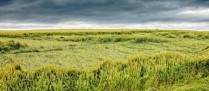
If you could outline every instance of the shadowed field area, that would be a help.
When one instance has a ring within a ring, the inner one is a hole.
[[[71,90],[76,91],[85,91],[89,90],[98,91],[104,91],[108,90],[119,91],[136,91],[141,90],[156,91],[160,90],[165,91],[172,90],[176,91],[209,90],[207,84],[209,80],[209,32],[186,31],[168,30],[170,31],[162,30],[45,30],[43,31],[39,30],[35,31],[0,31],[0,90],[17,91],[27,90],[32,91],[48,90],[57,91],[67,91]]]

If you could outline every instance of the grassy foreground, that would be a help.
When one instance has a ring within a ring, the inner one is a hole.
[[[8,32],[4,31],[0,32],[0,58],[0,91],[58,91],[112,91],[168,91],[205,91],[209,90],[208,84],[209,80],[209,32],[182,31],[138,30],[127,30],[123,31],[119,30],[97,30],[91,31],[87,30],[78,31],[70,31],[64,30],[60,31],[56,30],[57,31],[16,31]]]

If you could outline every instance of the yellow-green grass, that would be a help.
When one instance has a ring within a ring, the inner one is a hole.
[[[209,32],[188,31],[166,30],[43,30],[34,30],[32,31],[0,31],[0,40],[3,45],[7,46],[10,50],[4,50],[0,52],[0,90],[31,90],[29,91],[38,90],[54,90],[58,91],[69,90],[75,90],[84,91],[88,90],[99,91],[105,91],[109,90],[118,91],[130,91],[147,90],[152,91],[161,90],[194,90],[199,89],[208,90],[208,87],[203,87],[207,81],[204,80],[208,78],[209,58],[208,59],[209,51]],[[19,48],[13,48],[15,44],[20,44]],[[9,41],[13,41],[12,47],[10,46]],[[202,84],[197,82],[202,80]],[[189,89],[188,86],[194,86]],[[195,88],[194,84],[198,84]]]
[[[37,68],[32,71],[28,70],[22,69],[20,64],[15,63],[13,64],[7,65],[1,69],[0,74],[1,72],[0,79],[1,84],[0,89],[3,90],[28,90],[32,91],[41,90],[57,90],[55,91],[71,90],[88,91],[86,90],[101,91],[113,90],[116,91],[120,90],[124,91],[137,90],[135,91],[142,90],[172,90],[177,89],[175,90],[180,90],[184,87],[190,85],[192,86],[195,80],[200,80],[204,82],[206,81],[200,79],[207,79],[209,72],[209,56],[199,56],[197,55],[192,57],[180,53],[172,52],[163,52],[157,54],[149,55],[141,53],[134,55],[128,59],[128,61],[121,62],[105,61],[92,68],[84,70],[84,69],[61,68],[51,65],[46,66]],[[201,87],[208,91],[209,89],[206,87]],[[206,84],[206,83],[197,82],[202,83],[198,85]],[[198,86],[193,88],[199,88]]]

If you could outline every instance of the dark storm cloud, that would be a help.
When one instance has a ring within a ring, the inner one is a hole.
[[[193,10],[201,8],[209,8],[209,0],[0,0],[0,22],[23,22],[52,23],[56,23],[68,21],[82,21],[93,22],[116,23],[136,23],[159,22],[208,22],[209,17],[199,17],[189,16],[185,14],[178,14],[185,10]]]
[[[0,0],[0,6],[2,6],[7,5],[12,3],[12,0]]]

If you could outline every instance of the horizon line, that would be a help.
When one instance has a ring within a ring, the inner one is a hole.
[[[198,29],[200,30],[196,29],[161,29],[147,28],[42,28],[38,29],[0,29],[0,31],[36,31],[41,30],[45,31],[49,31],[53,30],[51,31],[58,30],[156,30],[156,31],[160,30],[164,30],[167,31],[165,30],[172,31],[209,31],[209,28],[208,30],[204,30]]]

